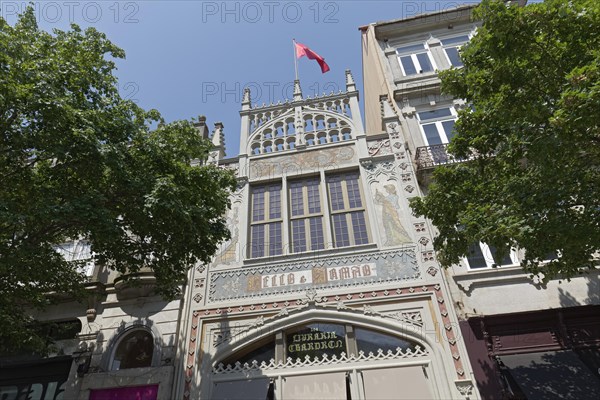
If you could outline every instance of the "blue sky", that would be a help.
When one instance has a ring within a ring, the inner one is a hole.
[[[66,29],[71,21],[83,27],[92,26],[103,32],[126,52],[127,58],[118,62],[121,95],[134,99],[141,107],[158,109],[167,121],[206,115],[211,131],[216,120],[224,123],[228,157],[239,153],[239,114],[242,90],[246,85],[252,88],[255,103],[271,103],[291,97],[290,84],[294,78],[293,37],[324,57],[331,68],[330,72],[321,74],[318,64],[305,58],[299,60],[300,78],[304,96],[345,89],[344,69],[351,69],[362,94],[361,52],[359,26],[429,12],[445,10],[467,2],[461,1],[376,1],[355,0],[333,1],[164,1],[81,1],[60,0],[56,1],[34,1],[40,26],[45,29]],[[28,2],[1,0],[1,15],[12,24],[17,14]]]

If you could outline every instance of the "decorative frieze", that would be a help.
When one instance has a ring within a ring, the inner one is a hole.
[[[373,285],[383,282],[388,282],[419,279],[420,275],[414,248],[399,250],[338,257],[330,257],[318,260],[283,264],[266,267],[242,268],[229,271],[215,272],[210,275],[209,294],[209,301],[213,302],[241,298],[262,296],[303,291],[310,287],[321,288],[329,288],[362,285]]]
[[[323,354],[321,357],[317,356],[312,358],[308,355],[304,358],[287,358],[286,362],[276,362],[273,358],[268,362],[259,362],[255,360],[250,363],[238,363],[226,365],[220,363],[215,367],[213,367],[213,374],[235,374],[240,373],[247,374],[251,372],[257,372],[271,370],[281,370],[291,368],[307,367],[325,365],[331,365],[352,363],[365,361],[388,360],[418,358],[429,355],[427,350],[417,345],[414,350],[409,348],[407,349],[397,348],[396,351],[389,350],[386,352],[379,348],[376,353],[370,352],[366,355],[363,351],[359,351],[357,355],[348,355],[343,351],[340,356]]]

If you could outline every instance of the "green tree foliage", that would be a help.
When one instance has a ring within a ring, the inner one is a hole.
[[[236,185],[231,173],[213,166],[191,166],[192,160],[205,160],[211,145],[200,137],[192,122],[185,121],[163,124],[158,111],[146,111],[119,96],[113,58],[124,58],[124,52],[113,44],[101,33],[91,28],[83,31],[74,24],[69,31],[55,31],[51,34],[38,28],[32,9],[28,9],[13,27],[0,17],[0,348],[35,347],[43,344],[43,339],[29,328],[25,307],[44,308],[52,298],[48,293],[75,295],[82,294],[84,277],[55,251],[55,245],[69,239],[86,238],[91,242],[96,261],[122,273],[127,272],[132,276],[143,267],[152,268],[157,281],[157,291],[167,299],[177,296],[190,266],[197,262],[208,263],[218,244],[229,236],[223,216],[229,206],[228,194]]]
[[[542,273],[546,281],[552,278],[569,278],[593,268],[592,255],[600,249],[600,4],[597,0],[549,1],[538,4],[531,4],[524,7],[508,6],[499,1],[484,1],[475,9],[475,18],[484,22],[477,34],[461,53],[465,68],[440,72],[443,92],[465,100],[474,107],[460,111],[456,128],[457,134],[449,146],[450,152],[460,159],[474,158],[467,162],[437,168],[427,196],[412,203],[415,214],[430,218],[439,231],[434,243],[444,267],[458,262],[460,256],[466,255],[469,244],[482,241],[498,247],[498,262],[511,246],[525,250],[523,270],[535,274]],[[556,252],[559,257],[544,267],[539,263]]]

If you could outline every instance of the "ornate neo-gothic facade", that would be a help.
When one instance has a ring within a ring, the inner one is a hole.
[[[191,270],[182,322],[182,364],[175,392],[179,399],[356,399],[477,398],[470,366],[449,292],[433,253],[431,229],[425,220],[412,217],[407,200],[420,194],[414,165],[401,133],[400,120],[386,98],[379,105],[386,130],[365,131],[359,109],[358,95],[352,75],[346,71],[346,91],[314,98],[304,97],[296,80],[293,100],[261,107],[251,104],[251,93],[246,90],[242,104],[240,155],[235,159],[224,159],[222,127],[217,124],[211,161],[236,172],[238,187],[231,199],[233,205],[228,215],[232,239],[222,245],[212,264]]]

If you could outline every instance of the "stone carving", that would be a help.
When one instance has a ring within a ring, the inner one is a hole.
[[[259,178],[272,177],[284,174],[292,174],[314,172],[324,169],[329,170],[337,169],[339,166],[347,164],[353,160],[355,155],[355,151],[352,147],[342,146],[337,148],[324,150],[300,152],[268,160],[258,160],[251,163],[250,174],[252,178]]]
[[[385,180],[394,179],[396,178],[396,174],[395,165],[393,161],[385,161],[373,163],[369,159],[369,163],[362,163],[366,173],[367,182],[370,184],[377,181],[381,178]]]
[[[426,231],[425,224],[425,223],[420,222],[422,223],[414,223],[415,231],[419,233],[424,232]]]
[[[379,140],[371,142],[368,143],[368,151],[370,156],[382,155],[391,154],[390,141],[389,139],[382,139],[384,140]]]
[[[469,380],[459,380],[461,381],[456,381],[456,387],[460,394],[466,397],[470,396],[473,392],[474,387],[473,383]]]
[[[205,287],[204,286],[205,280],[205,278],[196,278],[194,281],[194,286],[196,289]]]
[[[385,317],[391,318],[397,321],[421,327],[423,326],[422,314],[418,311],[401,311],[393,313],[384,314]]]
[[[339,357],[335,355],[329,356],[324,353],[321,357],[316,356],[312,359],[308,354],[304,359],[288,357],[286,362],[276,362],[273,358],[268,362],[264,361],[260,363],[255,360],[250,363],[243,363],[237,362],[233,365],[225,365],[221,362],[215,367],[213,367],[213,374],[236,374],[241,373],[245,375],[252,371],[279,370],[284,369],[310,366],[343,364],[367,361],[403,359],[416,358],[428,355],[427,350],[417,345],[414,350],[409,348],[405,350],[397,348],[395,352],[391,350],[384,352],[381,348],[375,353],[371,352],[366,355],[363,351],[359,351],[358,356],[354,355],[349,356],[342,352]]]
[[[302,304],[310,304],[319,303],[327,301],[328,300],[324,297],[320,296],[317,295],[317,291],[313,288],[312,287],[306,290],[306,299],[302,299]]]
[[[424,262],[433,261],[434,259],[434,252],[432,251],[423,251],[422,253],[421,251],[422,257],[422,261]]]

